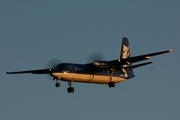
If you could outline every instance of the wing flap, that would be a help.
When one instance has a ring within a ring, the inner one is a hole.
[[[137,68],[145,65],[152,64],[154,62],[148,62],[146,63],[145,63],[134,65],[126,67],[123,67],[123,68],[128,70]]]
[[[10,72],[6,72],[6,74],[21,74],[26,73],[39,74],[49,74],[51,70],[52,69],[41,69],[37,70],[32,70],[22,71]]]

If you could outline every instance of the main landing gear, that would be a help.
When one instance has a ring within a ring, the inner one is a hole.
[[[108,84],[109,88],[114,87],[115,87],[115,83],[113,82],[109,82]]]
[[[114,87],[115,87],[115,82],[112,81],[112,77],[113,71],[107,71],[110,82],[108,84],[109,88]]]

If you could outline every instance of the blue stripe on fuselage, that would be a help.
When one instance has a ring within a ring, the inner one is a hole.
[[[97,70],[92,70],[94,66],[93,64],[79,64],[67,63],[63,63],[58,65],[54,68],[53,68],[52,72],[66,72],[70,73],[83,74],[90,74],[97,75],[108,76],[108,74],[106,70],[104,69],[98,68],[98,70],[96,69]],[[112,75],[112,76],[117,77],[124,77],[129,78],[134,77],[134,76],[133,72],[129,71],[127,71],[127,74],[129,75],[125,75],[125,73],[121,70],[117,70],[119,71],[114,71]]]

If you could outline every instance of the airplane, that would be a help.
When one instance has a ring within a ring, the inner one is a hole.
[[[10,72],[6,72],[6,74],[21,74],[25,73],[40,74],[50,74],[55,82],[55,87],[60,87],[60,85],[59,81],[66,81],[68,84],[67,92],[69,93],[73,93],[75,91],[71,83],[74,82],[87,83],[102,84],[106,84],[111,88],[115,87],[115,84],[118,83],[122,82],[131,78],[135,77],[133,70],[133,69],[146,65],[151,64],[154,62],[149,62],[141,63],[134,65],[132,64],[134,63],[149,59],[153,56],[174,52],[174,50],[172,49],[166,50],[164,51],[147,54],[131,57],[130,47],[128,38],[124,37],[122,39],[122,44],[119,59],[112,60],[108,61],[100,60],[97,56],[93,61],[93,62],[85,64],[67,63],[61,63],[57,64],[53,67],[45,69],[41,69],[22,71]]]

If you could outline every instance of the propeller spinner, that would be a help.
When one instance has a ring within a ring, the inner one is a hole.
[[[53,58],[50,60],[49,61],[46,66],[46,68],[49,68],[50,70],[50,71],[59,64],[63,62],[59,59],[57,58]],[[51,74],[49,75],[46,76],[51,80],[52,80],[52,75]]]

